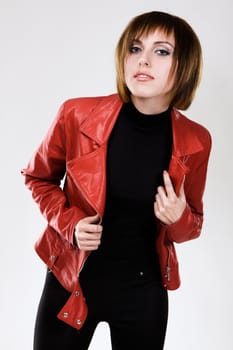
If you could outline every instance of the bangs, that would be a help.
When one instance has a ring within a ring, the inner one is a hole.
[[[131,24],[131,28],[128,39],[128,43],[133,42],[131,41],[136,40],[147,36],[154,33],[157,30],[162,32],[166,35],[171,35],[174,31],[175,24],[173,18],[163,13],[148,13],[146,16],[135,18],[133,22]]]

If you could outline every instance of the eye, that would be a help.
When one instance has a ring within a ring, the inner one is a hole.
[[[141,51],[141,48],[138,46],[134,45],[130,47],[129,50],[130,53],[137,53]]]
[[[167,56],[171,54],[170,51],[169,51],[165,49],[156,49],[155,52],[157,54],[160,56]]]

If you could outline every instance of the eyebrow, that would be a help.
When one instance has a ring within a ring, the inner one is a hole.
[[[170,46],[174,49],[176,47],[168,41],[156,41],[152,44],[155,45],[157,45],[166,44]],[[134,39],[133,42],[134,43],[142,44],[142,41],[138,39]]]

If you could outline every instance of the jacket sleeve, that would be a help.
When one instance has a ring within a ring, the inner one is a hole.
[[[61,182],[66,172],[66,138],[64,116],[64,103],[60,109],[52,125],[43,141],[33,156],[27,167],[20,172],[25,176],[25,183],[28,189],[32,191],[32,197],[39,206],[40,211],[44,216],[50,226],[72,244],[73,244],[73,237],[76,224],[82,218],[86,216],[84,212],[79,208],[75,206],[70,206],[67,196],[61,187]]]
[[[211,138],[210,134],[206,131],[205,138],[205,142],[203,150],[195,154],[190,156],[187,165],[189,167],[189,171],[185,178],[184,188],[186,197],[187,204],[185,209],[180,219],[175,223],[170,225],[166,225],[166,231],[168,239],[173,242],[180,243],[196,238],[200,236],[203,222],[203,198],[206,180],[208,163],[211,147]]]

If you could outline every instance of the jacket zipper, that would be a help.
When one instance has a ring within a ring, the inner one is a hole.
[[[88,199],[85,194],[84,194],[82,190],[75,180],[73,179],[74,182],[77,187],[80,191],[87,202],[90,206],[91,207],[95,210],[96,214],[98,214],[98,215],[100,219],[99,224],[103,223],[102,222],[102,217],[97,210],[93,205]],[[87,259],[91,253],[90,250],[87,254],[87,255],[83,261],[81,265],[80,269],[78,273],[78,278],[82,270]]]
[[[85,258],[82,263],[82,264],[78,273],[78,277],[77,275],[78,279],[83,268],[86,261],[90,254],[90,252],[88,252],[87,256]]]
[[[80,191],[87,202],[90,206],[91,207],[95,210],[96,214],[98,214],[98,215],[100,218],[99,224],[103,223],[102,222],[102,217],[99,213],[97,209],[95,207],[89,200],[86,196],[85,194],[75,180],[73,179],[74,182],[77,187]]]

